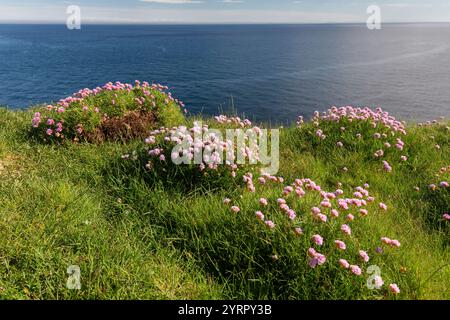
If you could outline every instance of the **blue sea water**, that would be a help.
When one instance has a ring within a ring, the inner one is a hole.
[[[81,30],[68,30],[64,25],[0,25],[0,104],[15,108],[25,108],[34,104],[56,101],[82,88],[98,86],[110,81],[130,82],[137,79],[161,83],[169,86],[174,95],[185,102],[190,112],[212,114],[229,110],[232,104],[239,113],[243,113],[252,119],[282,123],[293,121],[299,115],[309,116],[314,110],[325,110],[331,105],[380,106],[403,119],[425,120],[450,115],[450,24],[384,24],[382,30],[368,30],[365,25],[339,25],[151,25],[119,26],[83,25]]]

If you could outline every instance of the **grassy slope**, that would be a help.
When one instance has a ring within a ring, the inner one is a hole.
[[[32,299],[109,298],[188,299],[233,298],[372,298],[371,293],[354,289],[348,280],[325,274],[317,276],[309,270],[298,274],[291,270],[297,266],[297,260],[281,265],[258,279],[258,270],[267,270],[249,253],[260,254],[245,234],[247,229],[229,218],[229,213],[221,203],[225,196],[238,197],[238,190],[209,190],[193,193],[177,191],[162,184],[150,186],[138,175],[128,177],[117,163],[118,156],[133,149],[133,144],[71,145],[61,148],[28,142],[24,133],[29,127],[31,112],[0,111],[0,297]],[[412,127],[405,139],[411,164],[394,168],[393,174],[382,173],[379,163],[366,158],[373,150],[338,150],[314,145],[294,128],[283,129],[281,138],[282,152],[280,175],[290,181],[298,177],[308,177],[331,189],[339,181],[354,186],[369,182],[371,193],[388,204],[391,209],[384,216],[370,215],[356,233],[374,235],[365,245],[374,247],[381,236],[388,234],[401,240],[402,250],[388,255],[383,271],[403,289],[400,298],[409,299],[449,298],[450,284],[449,249],[449,225],[438,221],[444,210],[449,210],[449,193],[434,195],[425,190],[427,185],[441,181],[436,175],[441,167],[450,165],[450,135],[444,125],[424,128]],[[69,265],[81,266],[82,291],[66,290],[66,270]],[[253,200],[245,196],[240,200],[244,209]],[[275,197],[278,191],[267,187],[264,192]],[[440,152],[435,149],[431,136],[442,146]],[[414,186],[421,186],[422,192],[414,192]],[[349,168],[348,174],[339,169],[344,166]]]

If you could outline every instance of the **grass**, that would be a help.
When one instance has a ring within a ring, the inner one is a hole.
[[[344,239],[339,230],[340,223],[331,220],[324,226],[312,222],[309,209],[321,202],[317,194],[309,194],[301,200],[288,198],[289,205],[297,212],[304,235],[296,238],[289,223],[273,203],[281,194],[284,185],[272,183],[257,187],[257,193],[247,192],[241,180],[222,176],[221,187],[209,181],[218,178],[211,175],[199,180],[188,189],[180,188],[180,182],[191,177],[185,172],[170,174],[158,179],[146,172],[139,161],[123,161],[120,156],[142,148],[141,138],[127,142],[84,143],[44,144],[28,138],[33,111],[0,111],[0,298],[8,299],[450,299],[450,245],[449,223],[442,219],[443,213],[449,211],[450,195],[448,187],[431,191],[428,186],[449,179],[449,172],[440,173],[440,168],[450,165],[450,137],[447,123],[424,126],[410,125],[403,139],[406,148],[401,152],[392,147],[385,157],[393,167],[391,174],[384,171],[380,160],[372,156],[382,143],[368,138],[375,130],[347,122],[345,135],[335,124],[320,124],[327,138],[321,142],[315,135],[317,129],[313,123],[306,123],[300,128],[292,126],[281,130],[280,176],[289,184],[297,178],[311,178],[327,190],[335,190],[340,181],[346,194],[367,182],[376,202],[368,207],[370,214],[352,225],[353,236]],[[385,288],[381,290],[369,290],[366,286],[367,274],[357,277],[339,267],[332,239],[345,240],[348,249],[342,255],[350,261],[360,249],[366,250],[371,258],[370,263],[381,267]],[[308,266],[306,251],[311,245],[310,236],[319,232],[325,239],[325,245],[317,250],[327,253],[327,263],[313,269]],[[268,198],[271,203],[265,213],[278,224],[275,230],[266,229],[254,216],[260,197]],[[66,289],[67,267],[80,265],[82,290]],[[374,251],[383,235],[401,240],[401,248],[388,248],[379,256]],[[226,196],[242,209],[239,214],[233,214],[223,201]],[[395,282],[401,288],[400,295],[391,295],[385,286]],[[387,212],[378,209],[377,202],[385,202],[389,208]],[[356,132],[367,133],[360,142],[355,136]],[[408,162],[398,161],[402,154],[408,155]],[[343,140],[344,148],[336,148],[336,142]],[[208,123],[214,123],[213,119],[203,119]]]

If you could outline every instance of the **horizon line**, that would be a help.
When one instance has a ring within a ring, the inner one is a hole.
[[[104,25],[108,26],[117,25],[179,25],[334,25],[341,24],[343,25],[366,24],[366,21],[356,22],[338,22],[340,21],[332,22],[333,21],[327,22],[225,22],[227,21],[219,22],[178,22],[174,21],[166,22],[162,21],[152,22],[91,22],[82,23],[82,25]],[[66,25],[66,23],[61,21],[0,21],[0,25]],[[448,21],[386,21],[381,24],[449,24],[450,20]]]

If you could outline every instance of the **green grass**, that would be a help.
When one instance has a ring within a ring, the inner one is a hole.
[[[298,214],[305,234],[298,238],[291,231],[291,226],[276,209],[273,203],[281,194],[283,186],[279,184],[257,185],[257,194],[246,192],[242,181],[221,176],[219,188],[214,175],[198,180],[188,188],[182,188],[190,173],[170,173],[158,179],[146,173],[139,161],[122,161],[121,155],[142,148],[142,141],[132,141],[127,144],[110,142],[99,145],[83,143],[60,146],[35,142],[28,135],[33,112],[0,110],[0,298],[9,299],[389,299],[450,299],[450,241],[449,222],[442,221],[442,213],[449,211],[450,193],[448,189],[429,190],[428,185],[449,179],[449,173],[439,174],[439,168],[450,165],[450,142],[448,124],[419,127],[414,125],[408,126],[408,134],[402,138],[406,145],[404,152],[390,150],[385,157],[394,168],[390,174],[384,172],[380,161],[371,155],[381,147],[368,138],[359,143],[353,135],[360,131],[368,136],[376,131],[346,123],[347,130],[344,138],[336,125],[321,125],[328,138],[320,143],[314,134],[316,129],[310,122],[300,128],[291,127],[281,129],[281,142],[280,174],[288,185],[296,178],[311,178],[327,190],[334,191],[338,182],[343,183],[346,193],[367,182],[376,201],[369,209],[370,214],[352,225],[353,237],[345,239],[348,249],[342,256],[350,260],[360,248],[367,250],[371,258],[370,263],[380,266],[385,284],[397,282],[402,292],[394,297],[385,289],[379,291],[369,290],[365,285],[368,274],[358,277],[339,269],[331,240],[344,237],[339,233],[340,223],[331,221],[324,227],[310,221],[310,208],[320,202],[318,195],[309,195],[301,200],[287,199]],[[327,242],[319,251],[327,253],[328,261],[322,266],[312,269],[307,265],[306,250],[311,246],[310,236],[319,231]],[[276,231],[269,230],[257,222],[254,215],[261,195],[272,201],[267,215],[277,223]],[[67,269],[69,265],[80,265],[82,290],[66,289]],[[373,253],[383,235],[401,240],[401,248],[387,249],[380,255]],[[240,214],[233,214],[222,202],[226,196],[241,208]],[[377,202],[385,202],[389,208],[386,213],[378,209]],[[334,147],[339,139],[345,143],[343,148]],[[403,163],[398,160],[404,153],[409,160]],[[272,260],[271,255],[277,255],[278,260]]]

